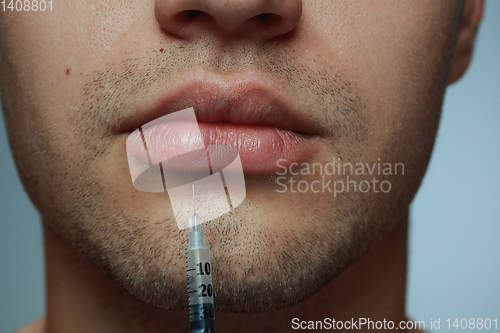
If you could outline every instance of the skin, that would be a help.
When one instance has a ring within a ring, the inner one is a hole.
[[[474,37],[482,15],[482,1],[412,1],[395,3],[339,1],[289,1],[279,4],[261,1],[151,1],[125,4],[111,1],[70,1],[54,4],[54,12],[0,12],[0,78],[3,108],[12,150],[25,189],[42,216],[46,248],[47,282],[47,315],[21,332],[187,332],[188,328],[184,257],[188,232],[178,230],[165,194],[136,192],[129,179],[124,144],[127,134],[119,132],[126,119],[138,108],[151,106],[159,93],[188,74],[207,71],[230,83],[240,72],[252,72],[279,83],[284,92],[293,97],[293,103],[318,124],[321,145],[308,162],[326,163],[334,159],[354,163],[404,163],[404,175],[378,175],[378,180],[391,181],[390,193],[303,193],[277,193],[276,175],[246,176],[247,197],[244,203],[226,216],[204,225],[207,241],[211,247],[218,331],[286,332],[291,329],[291,318],[306,320],[369,318],[373,320],[405,320],[404,306],[408,208],[424,174],[432,150],[446,86],[464,74],[470,60]],[[185,16],[168,16],[189,10],[202,11],[189,25],[177,20]],[[262,25],[255,16],[270,12],[282,18]],[[307,175],[295,180],[317,180],[319,175]],[[359,182],[372,179],[365,174],[353,177]],[[340,180],[343,176],[333,175],[326,180]]]

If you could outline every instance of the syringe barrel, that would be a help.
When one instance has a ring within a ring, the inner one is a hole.
[[[215,333],[215,323],[213,295],[212,276],[209,247],[197,240],[204,239],[203,231],[190,232],[190,243],[186,251],[187,280],[188,284],[188,293],[191,328],[191,332],[195,333]]]

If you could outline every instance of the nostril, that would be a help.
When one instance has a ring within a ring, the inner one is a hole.
[[[201,12],[198,10],[188,10],[184,12],[187,19],[191,20],[197,17]]]
[[[265,13],[258,15],[258,17],[260,21],[265,23],[269,23],[274,20],[276,19],[274,18],[278,16],[278,15],[270,13]]]

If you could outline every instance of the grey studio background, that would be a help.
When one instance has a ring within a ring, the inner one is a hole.
[[[487,1],[484,19],[478,38],[472,63],[464,77],[457,83],[450,87],[446,95],[441,125],[431,163],[411,210],[407,312],[410,318],[425,321],[427,331],[435,332],[446,330],[446,319],[465,318],[500,318],[500,85],[500,19],[500,1]],[[23,190],[9,150],[2,116],[0,120],[0,333],[10,332],[44,313],[44,272],[42,238],[39,217]],[[434,320],[441,319],[441,330],[429,330],[430,319]]]

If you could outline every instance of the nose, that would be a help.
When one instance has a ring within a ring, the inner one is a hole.
[[[161,28],[167,32],[184,39],[194,38],[208,32],[221,34],[227,37],[250,35],[264,40],[268,40],[286,34],[295,28],[300,19],[302,11],[302,0],[155,0],[155,16]]]

